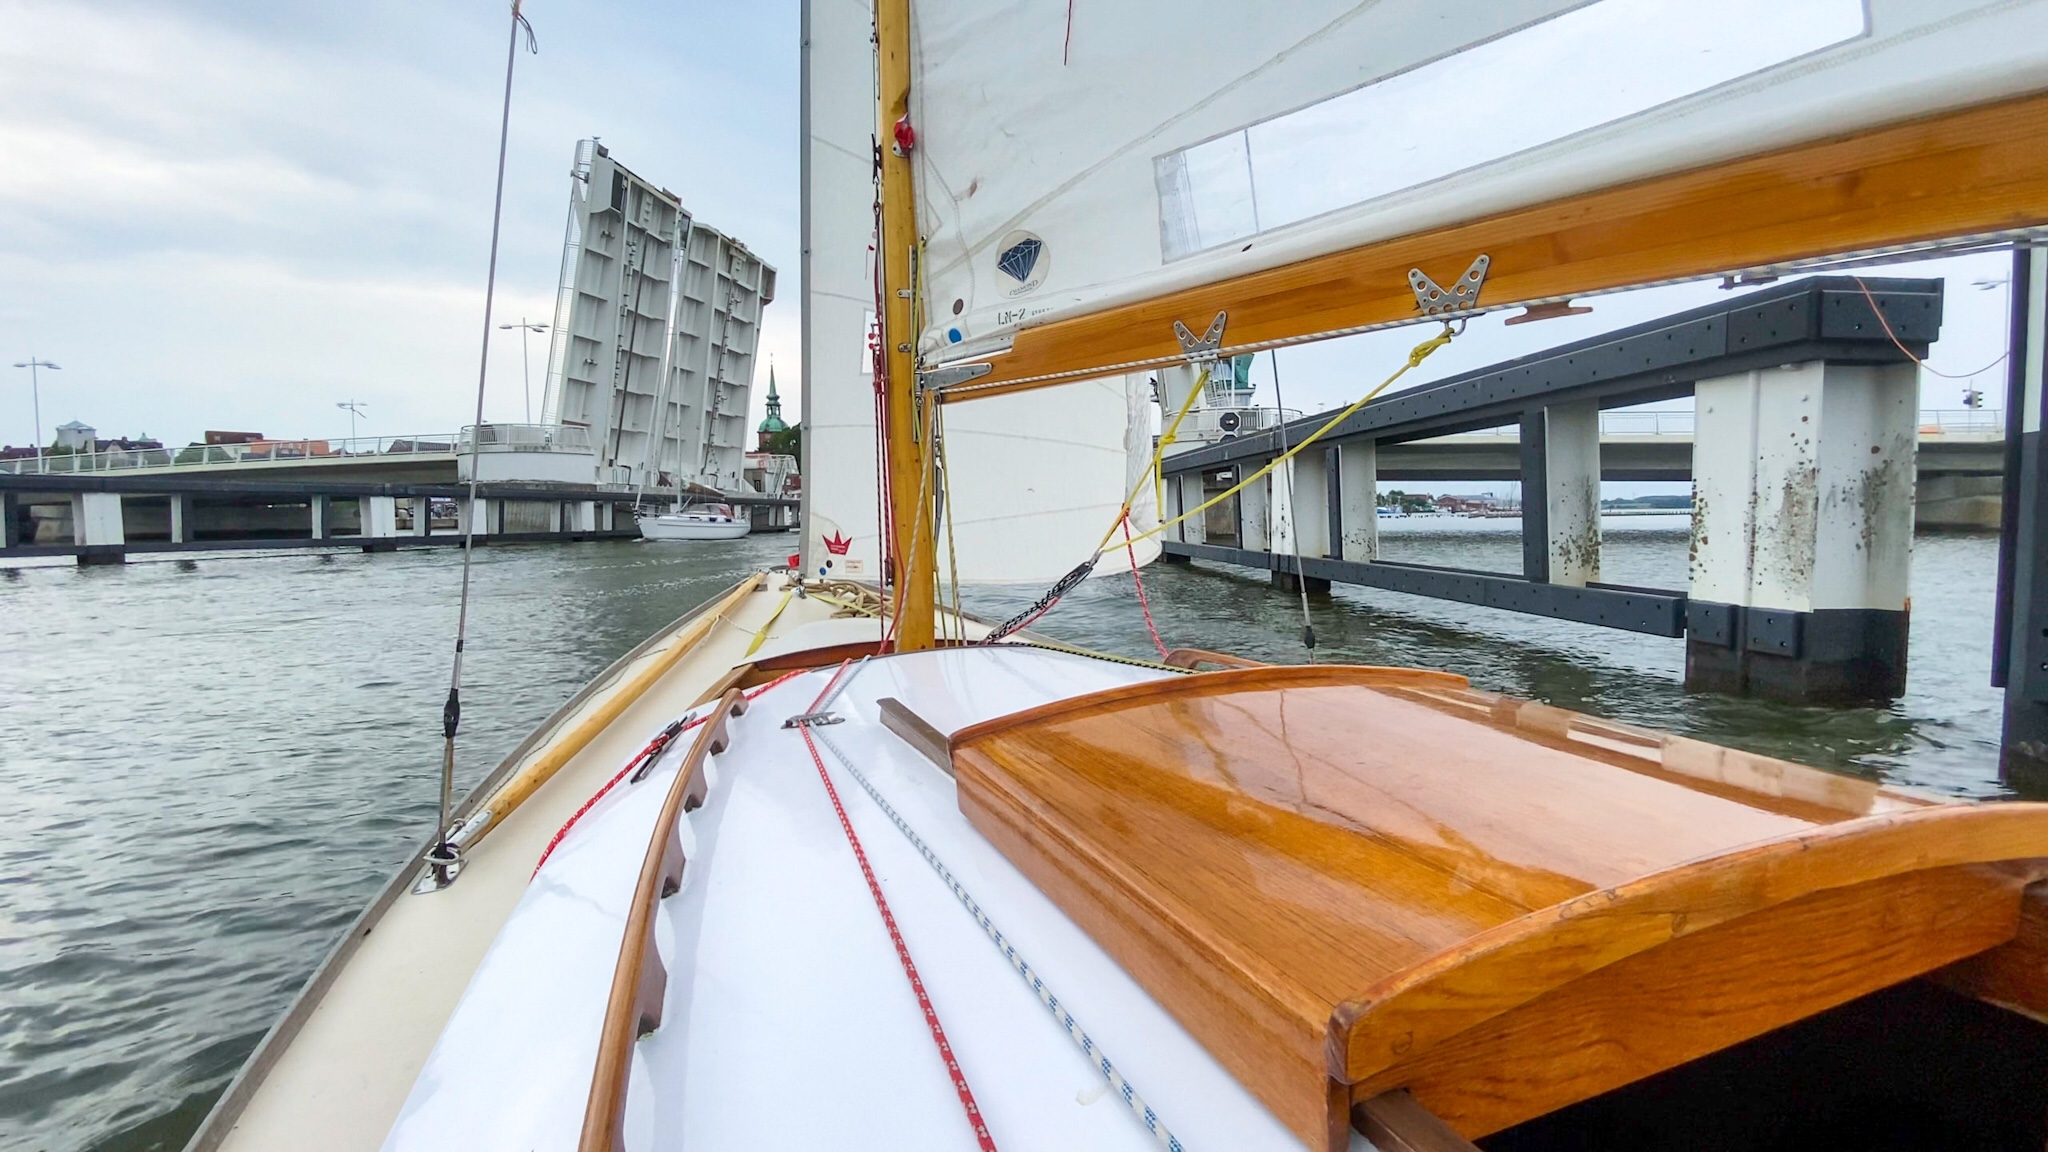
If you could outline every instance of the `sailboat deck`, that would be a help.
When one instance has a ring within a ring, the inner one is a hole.
[[[766,689],[730,725],[731,747],[713,758],[706,803],[683,818],[686,865],[681,891],[661,902],[654,935],[668,978],[661,1026],[636,1045],[626,1110],[628,1148],[745,1149],[814,1147],[828,1132],[835,1148],[970,1149],[975,1141],[901,965],[799,733],[780,725],[811,707],[834,670],[826,667]],[[1301,1142],[1104,950],[965,821],[948,774],[883,725],[881,700],[897,699],[942,733],[1073,695],[1180,677],[1171,673],[1032,648],[1001,645],[870,660],[830,706],[843,722],[815,729],[826,765],[978,1104],[999,1147],[1138,1151],[1160,1147],[948,887],[833,756],[843,751],[947,866],[1171,1131],[1200,1133],[1190,1146],[1295,1150]],[[682,756],[678,746],[645,779],[596,805],[546,862],[477,973],[394,1127],[386,1149],[575,1145],[596,1052],[603,993],[617,955],[638,856]]]

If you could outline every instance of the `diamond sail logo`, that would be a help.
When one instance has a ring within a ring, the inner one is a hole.
[[[1048,248],[1041,237],[1025,230],[1013,230],[1002,238],[997,246],[996,268],[1002,278],[1000,282],[1005,296],[1013,298],[1030,293],[1044,283],[1050,264]]]

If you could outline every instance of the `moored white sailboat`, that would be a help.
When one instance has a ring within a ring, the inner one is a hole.
[[[1201,509],[1147,506],[1151,477],[1131,398],[1154,371],[1172,408],[1214,356],[1414,318],[1411,267],[1450,276],[1488,254],[1488,306],[2048,227],[2048,4],[1856,4],[1756,26],[1777,40],[1626,114],[1505,147],[1390,191],[1351,173],[1257,169],[1251,143],[1348,137],[1357,100],[1462,56],[1490,83],[1518,43],[1545,69],[1656,8],[1633,0],[1476,7],[1450,22],[1409,3],[1243,10],[1170,5],[1031,12],[939,0],[894,0],[861,0],[812,0],[806,14],[808,269],[829,296],[860,266],[880,188],[879,399],[848,356],[806,364],[806,536],[799,570],[753,576],[628,654],[540,727],[433,835],[461,849],[459,872],[414,859],[352,929],[217,1106],[193,1148],[898,1148],[1466,1148],[1654,1081],[1917,981],[2046,1015],[2048,806],[1946,804],[1803,767],[1491,695],[1443,673],[1335,666],[1279,668],[1182,651],[1155,664],[1056,650],[946,607],[954,577],[1081,578],[1101,559],[1141,567],[1145,541]],[[1644,1114],[1665,1147],[1712,1139],[1712,1116],[1653,1094]],[[813,331],[850,348],[866,319],[845,296],[806,302]],[[816,147],[853,127],[884,140],[878,179],[858,149]],[[1060,436],[1055,385],[1096,391]],[[1836,1108],[1824,1066],[1798,1108]]]

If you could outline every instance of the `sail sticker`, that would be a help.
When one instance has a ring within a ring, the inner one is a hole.
[[[1043,283],[1049,264],[1046,245],[1042,238],[1033,233],[1022,230],[1013,230],[1002,238],[998,246],[997,269],[1015,284],[1006,287],[1006,296],[1017,297],[1033,291]]]

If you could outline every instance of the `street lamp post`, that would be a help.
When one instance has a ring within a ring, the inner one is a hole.
[[[29,368],[31,372],[32,390],[32,406],[34,411],[35,429],[35,455],[40,473],[43,454],[40,419],[38,370],[45,368],[52,370],[61,370],[59,365],[33,357],[28,361],[15,363],[16,368]]]
[[[550,326],[542,323],[532,322],[523,317],[516,323],[499,325],[500,330],[521,329],[522,351],[522,367],[525,402],[526,423],[532,424],[533,420],[531,408],[530,383],[530,365],[528,361],[528,333],[548,331]]]
[[[367,402],[351,400],[337,403],[335,407],[348,410],[351,414],[351,434],[350,438],[351,446],[356,438],[356,423],[358,416],[362,415],[360,409],[367,406]]]

